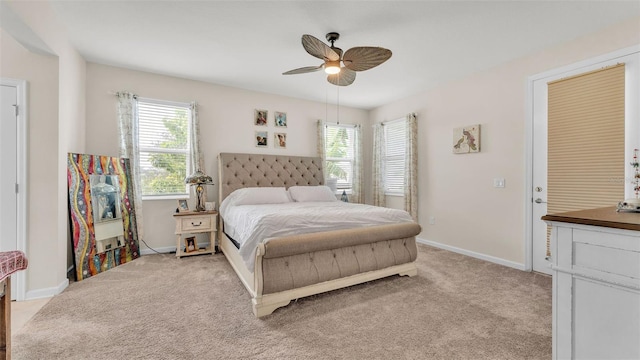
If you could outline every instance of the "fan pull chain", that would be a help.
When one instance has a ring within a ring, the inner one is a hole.
[[[326,86],[325,89],[326,89],[325,94],[325,123],[328,122],[328,86]]]
[[[340,124],[339,119],[339,88],[341,87],[337,86],[337,122],[338,126]]]

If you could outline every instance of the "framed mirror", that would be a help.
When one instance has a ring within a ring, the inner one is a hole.
[[[94,204],[93,211],[94,220],[96,223],[111,222],[121,219],[120,206],[118,199],[120,193],[118,175],[98,175],[94,174],[90,176],[90,187],[92,202]]]
[[[130,168],[128,159],[104,156],[70,153],[67,160],[68,170],[69,220],[70,218],[76,280],[79,281],[139,257],[139,247],[137,235]]]
[[[90,184],[91,202],[93,211],[94,229],[96,244],[96,252],[100,253],[120,247],[124,246],[124,224],[122,218],[120,196],[120,188],[118,175],[103,175],[93,174],[89,176]]]

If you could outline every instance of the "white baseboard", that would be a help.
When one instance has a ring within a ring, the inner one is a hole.
[[[148,248],[141,248],[140,253],[142,255],[149,255],[156,254],[156,250],[159,253],[175,253],[176,251],[176,247],[174,246],[170,246],[166,247],[154,247],[153,250],[147,247]],[[204,242],[202,243],[198,242],[198,246],[201,247],[209,246],[210,242]]]
[[[69,280],[65,278],[57,287],[53,287],[28,291],[27,292],[24,300],[32,300],[44,298],[49,298],[61,293],[63,290],[67,288],[69,284]]]
[[[453,252],[490,262],[509,267],[524,271],[526,271],[525,264],[518,263],[484,254],[475,252],[468,250],[432,241],[420,238],[416,238],[416,242],[434,247]]]

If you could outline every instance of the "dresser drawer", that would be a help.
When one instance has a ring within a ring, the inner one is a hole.
[[[574,268],[589,269],[607,275],[623,276],[626,279],[635,279],[636,281],[640,280],[640,237],[634,236],[593,231],[587,231],[579,229],[573,229],[573,264]]]

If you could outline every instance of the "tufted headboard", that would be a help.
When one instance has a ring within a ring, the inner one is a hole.
[[[220,153],[218,158],[219,176],[219,200],[220,204],[231,192],[237,189],[247,187],[287,187],[298,185],[324,185],[323,166],[321,159],[317,157],[253,154],[227,153]]]

